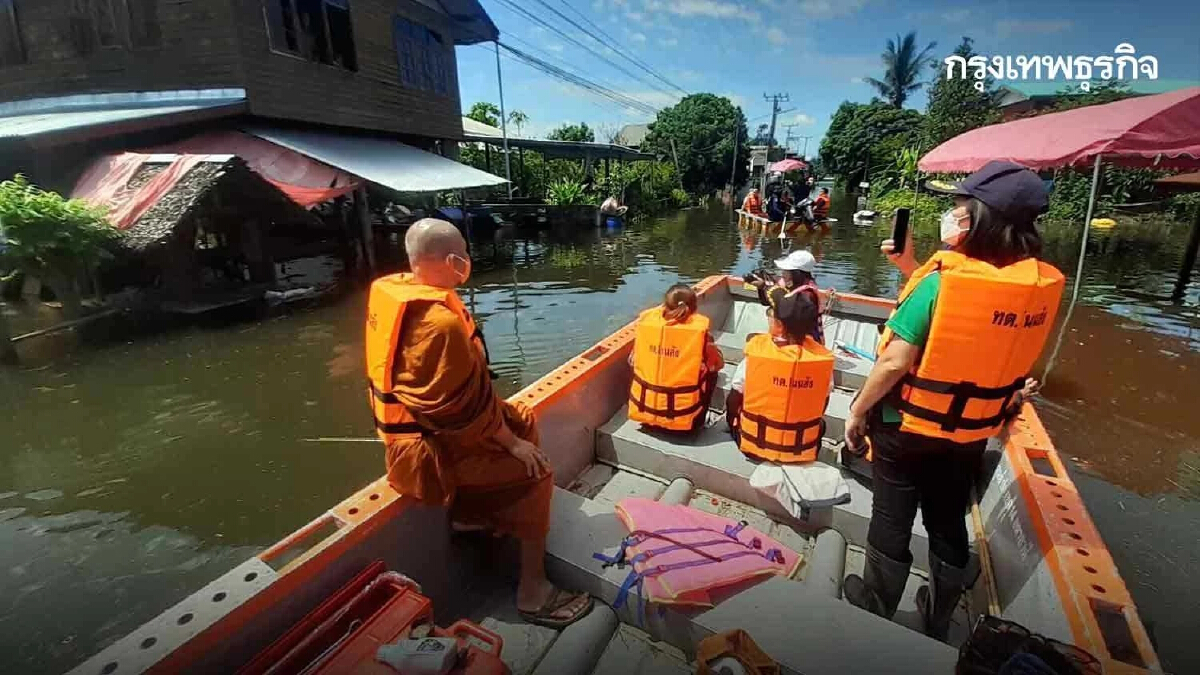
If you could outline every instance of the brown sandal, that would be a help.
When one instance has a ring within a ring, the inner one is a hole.
[[[594,605],[594,599],[584,593],[570,593],[556,588],[538,610],[531,612],[518,608],[519,615],[528,623],[539,625],[559,630],[577,621],[587,615]],[[563,618],[554,617],[555,613],[582,597],[586,597],[587,601],[579,610],[570,616]]]

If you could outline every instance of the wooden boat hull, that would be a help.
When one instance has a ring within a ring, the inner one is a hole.
[[[398,494],[381,477],[273,546],[198,591],[74,670],[78,673],[230,673],[248,661],[375,559],[417,580],[441,619],[470,615],[478,599],[464,596],[465,580],[495,575],[495,561],[456,555],[444,509],[424,506]],[[1027,406],[1018,419],[988,446],[989,479],[979,499],[1002,615],[1040,633],[1081,647],[1101,659],[1109,673],[1159,669],[1157,658],[1128,591],[1032,406]],[[557,483],[546,567],[557,582],[586,590],[611,604],[625,571],[598,571],[590,554],[614,545],[625,533],[608,505],[568,489],[599,464],[668,482],[680,475],[715,494],[771,511],[769,500],[753,493],[714,459],[712,448],[672,449],[631,455],[617,443],[631,375],[627,362],[635,333],[631,322],[512,396],[537,412],[544,449],[553,464]],[[699,613],[665,611],[652,617],[645,630],[688,653],[704,635],[735,627],[747,628],[765,651],[795,672],[951,672],[957,653],[950,647],[853,608],[836,596],[787,599],[796,583],[776,578],[728,597],[714,609]],[[716,275],[698,283],[699,309],[716,326],[732,325],[749,310],[741,279]],[[883,322],[895,303],[884,299],[838,294],[835,310],[859,321],[843,323],[829,339],[870,341],[874,322]],[[859,486],[851,504],[814,514],[804,525],[816,531],[831,525],[853,544],[865,542],[870,495]],[[840,385],[853,386],[867,370],[860,364],[839,371]],[[918,568],[925,555],[919,533],[914,533],[914,554]],[[985,607],[983,582],[973,589],[974,607]],[[638,620],[628,605],[619,614],[627,624]],[[858,641],[843,632],[861,622]]]

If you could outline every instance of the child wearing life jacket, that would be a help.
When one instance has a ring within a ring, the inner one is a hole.
[[[823,314],[819,288],[815,280],[814,272],[816,260],[812,253],[806,250],[797,250],[784,257],[775,260],[775,266],[781,272],[775,284],[785,290],[789,296],[799,294],[803,294],[816,309],[818,317],[809,334],[818,342],[824,344],[823,323]],[[766,294],[770,287],[759,279],[749,282],[758,287],[759,299],[764,304],[768,304]]]
[[[662,305],[643,312],[638,321],[637,337],[628,361],[634,369],[634,381],[631,387],[630,418],[646,425],[674,431],[695,431],[702,427],[715,389],[717,377],[724,364],[724,359],[708,331],[708,318],[697,314],[698,296],[689,285],[681,283],[671,286],[667,291]],[[694,333],[702,334],[702,346],[692,363],[698,363],[698,372],[676,372],[670,363],[689,352],[686,337],[666,337],[667,329],[672,327],[694,329]],[[659,392],[667,387],[682,392],[667,398]],[[681,391],[698,384],[698,393]],[[679,410],[667,410],[674,403]]]
[[[772,287],[766,291],[768,308],[767,312],[770,340],[777,346],[783,348],[792,345],[808,346],[815,350],[825,351],[823,347],[806,341],[811,338],[815,323],[819,323],[819,316],[814,305],[801,296],[779,287]],[[731,432],[737,439],[739,432],[739,422],[747,385],[748,358],[742,358],[730,381],[730,390],[726,400],[726,417]],[[831,378],[827,387],[818,391],[816,387],[811,393],[821,402],[825,401],[832,386]]]

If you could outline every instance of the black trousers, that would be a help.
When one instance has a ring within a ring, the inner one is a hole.
[[[900,562],[909,562],[912,558],[909,547],[914,519],[919,507],[929,538],[929,552],[951,566],[965,567],[970,556],[965,517],[970,501],[970,488],[979,471],[986,440],[963,444],[901,431],[898,425],[881,423],[876,413],[868,428],[873,450],[872,475],[873,502],[867,542],[887,557]]]

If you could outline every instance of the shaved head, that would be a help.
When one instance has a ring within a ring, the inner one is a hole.
[[[405,236],[405,248],[411,266],[415,266],[422,261],[443,261],[448,255],[453,254],[463,257],[467,255],[466,243],[458,229],[447,221],[431,218],[424,218],[411,225]]]

